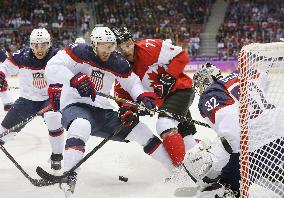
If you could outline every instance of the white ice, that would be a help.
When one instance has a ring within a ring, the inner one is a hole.
[[[74,194],[72,198],[166,198],[174,198],[174,192],[177,187],[183,187],[193,185],[190,179],[181,179],[180,182],[175,180],[175,182],[165,183],[165,180],[170,174],[163,166],[146,155],[140,147],[133,143],[118,143],[109,141],[86,162],[81,167],[79,177]],[[38,117],[33,120],[17,135],[16,139],[6,144],[5,147],[21,166],[34,178],[39,178],[35,171],[36,167],[40,166],[49,171],[49,165],[47,161],[51,153],[48,137],[47,129],[41,117]],[[0,153],[0,198],[64,198],[64,193],[59,189],[58,185],[47,187],[35,187],[28,181],[5,155],[1,150]],[[216,136],[212,130],[198,125],[196,137],[201,139],[205,137],[212,139]],[[198,96],[196,96],[194,103],[190,109],[195,120],[204,121],[198,112],[197,105]],[[86,148],[86,153],[96,146],[102,139],[93,137],[88,142]],[[150,125],[155,130],[155,118],[145,118],[144,121]],[[130,178],[127,183],[117,180],[120,175]],[[17,79],[9,79],[10,86],[17,86]],[[11,90],[15,100],[18,96],[18,90]],[[4,116],[1,105],[0,119],[2,120]]]

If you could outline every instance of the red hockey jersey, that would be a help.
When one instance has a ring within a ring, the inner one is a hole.
[[[176,83],[172,90],[172,92],[178,89],[192,88],[192,79],[183,73],[184,68],[189,61],[189,57],[187,53],[179,46],[175,46],[169,43],[159,39],[145,39],[135,43],[135,55],[134,66],[133,70],[140,78],[145,89],[150,92],[154,92],[153,86],[153,82],[157,82],[158,76],[162,73],[166,72],[176,78]],[[115,88],[115,95],[118,97],[128,99],[130,100],[132,98],[121,87],[117,82]],[[157,106],[163,105],[163,99],[158,99],[156,102]]]

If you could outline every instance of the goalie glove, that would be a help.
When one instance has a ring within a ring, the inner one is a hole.
[[[119,116],[121,121],[125,127],[129,127],[134,128],[139,122],[138,109],[133,106],[126,104],[119,108]]]
[[[170,93],[176,82],[176,79],[174,77],[167,73],[163,73],[158,77],[158,81],[153,84],[154,92],[157,94],[159,98],[164,98]]]
[[[48,89],[48,93],[51,107],[53,111],[59,111],[60,109],[60,99],[62,88],[62,84],[50,84]]]
[[[76,74],[75,76],[71,78],[70,82],[70,86],[77,89],[78,92],[81,97],[91,97],[92,101],[95,101],[96,95],[96,91],[94,87],[94,83],[92,82],[87,74],[84,74],[80,72],[81,73]]]
[[[5,74],[1,71],[0,72],[0,92],[2,92],[7,91],[8,87],[8,85]]]

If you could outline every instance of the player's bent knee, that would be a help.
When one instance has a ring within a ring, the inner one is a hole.
[[[55,131],[61,128],[62,128],[61,120],[62,118],[62,114],[59,112],[49,111],[44,114],[44,119],[47,126],[50,132],[51,131]]]
[[[177,128],[178,124],[178,121],[172,119],[167,117],[160,117],[157,121],[156,125],[157,133],[160,135],[165,131],[169,129],[176,128]]]
[[[139,122],[132,130],[128,135],[126,138],[126,140],[133,141],[137,142],[139,145],[144,146],[146,145],[150,138],[151,139],[153,137],[153,133],[147,125],[141,122]]]
[[[91,125],[89,121],[83,118],[78,118],[74,120],[73,121],[69,127],[67,135],[67,139],[74,138],[80,139],[85,142],[87,142],[90,136],[91,130]]]

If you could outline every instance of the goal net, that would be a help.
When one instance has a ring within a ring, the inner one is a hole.
[[[272,197],[284,197],[284,105],[284,42],[276,42],[274,43],[261,44],[257,43],[244,46],[240,52],[238,66],[240,73],[240,114],[241,136],[240,144],[241,154],[240,158],[241,172],[241,197],[265,198]]]

